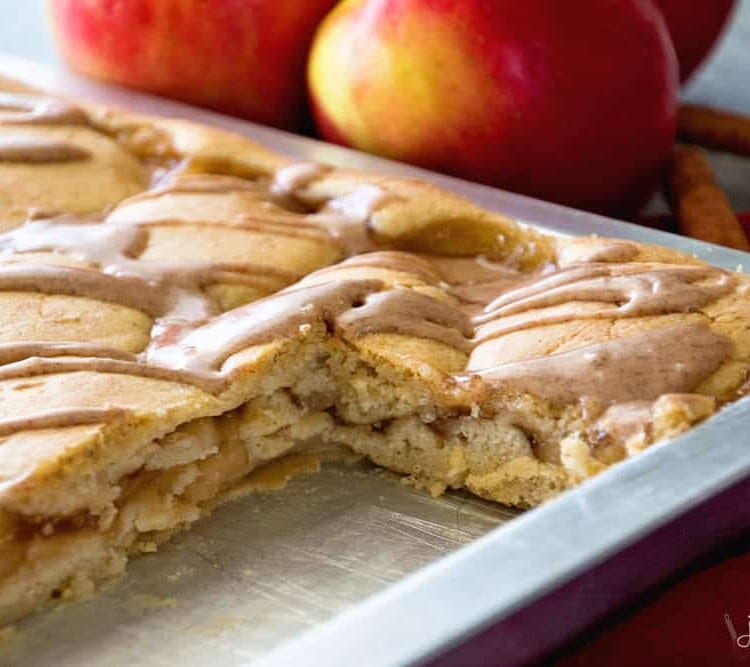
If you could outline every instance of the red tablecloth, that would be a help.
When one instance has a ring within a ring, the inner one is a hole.
[[[667,588],[618,618],[605,623],[604,628],[588,634],[566,650],[564,655],[553,661],[554,667],[646,667],[652,665],[690,667],[720,667],[724,665],[750,665],[750,550],[727,557],[726,548],[685,578]],[[743,548],[748,549],[750,545],[745,541]]]

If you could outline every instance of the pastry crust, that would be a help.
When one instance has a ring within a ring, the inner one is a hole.
[[[148,118],[106,108],[70,104],[0,84],[0,340],[0,622],[12,621],[51,599],[72,596],[122,569],[128,555],[152,548],[235,492],[252,471],[291,453],[354,451],[435,491],[463,487],[483,497],[519,507],[534,506],[656,442],[672,438],[744,394],[750,354],[750,304],[746,277],[711,267],[670,249],[607,239],[548,236],[425,183],[287,160],[239,136],[183,121]]]

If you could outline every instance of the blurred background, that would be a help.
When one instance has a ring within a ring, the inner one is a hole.
[[[41,62],[54,62],[56,58],[50,34],[45,25],[43,5],[43,0],[29,0],[22,2],[15,0],[0,0],[0,50]]]
[[[745,113],[750,112],[750,26],[750,0],[740,0],[738,9],[724,39],[692,81],[685,92],[685,99],[700,101],[713,101],[720,99],[725,108]],[[57,60],[50,32],[46,28],[42,0],[0,0],[0,50],[40,62],[51,63]]]

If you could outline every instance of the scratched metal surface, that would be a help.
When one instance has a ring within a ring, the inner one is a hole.
[[[365,464],[332,464],[316,474],[296,478],[283,490],[253,495],[225,506],[156,553],[133,560],[124,578],[89,600],[38,615],[18,625],[18,633],[0,649],[0,665],[52,665],[69,667],[144,665],[234,665],[258,655],[306,629],[325,620],[516,516],[512,511],[468,496],[455,494],[436,499],[400,483],[395,476],[377,471]]]

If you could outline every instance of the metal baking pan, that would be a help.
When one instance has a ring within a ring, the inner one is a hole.
[[[708,547],[750,525],[750,448],[746,429],[750,421],[750,400],[741,400],[676,441],[656,446],[538,509],[520,514],[457,492],[435,499],[399,483],[395,477],[364,464],[327,467],[319,474],[298,477],[282,490],[256,494],[223,507],[158,552],[132,561],[126,576],[89,600],[36,615],[6,633],[0,651],[1,665],[237,665],[251,663],[271,667],[293,665],[512,665],[530,662],[676,569]],[[750,255],[540,202],[171,102],[89,82],[69,74],[11,57],[0,56],[0,72],[44,89],[151,114],[181,117],[226,127],[293,157],[423,178],[461,194],[486,207],[560,233],[606,235],[672,246],[726,268],[750,267]]]

